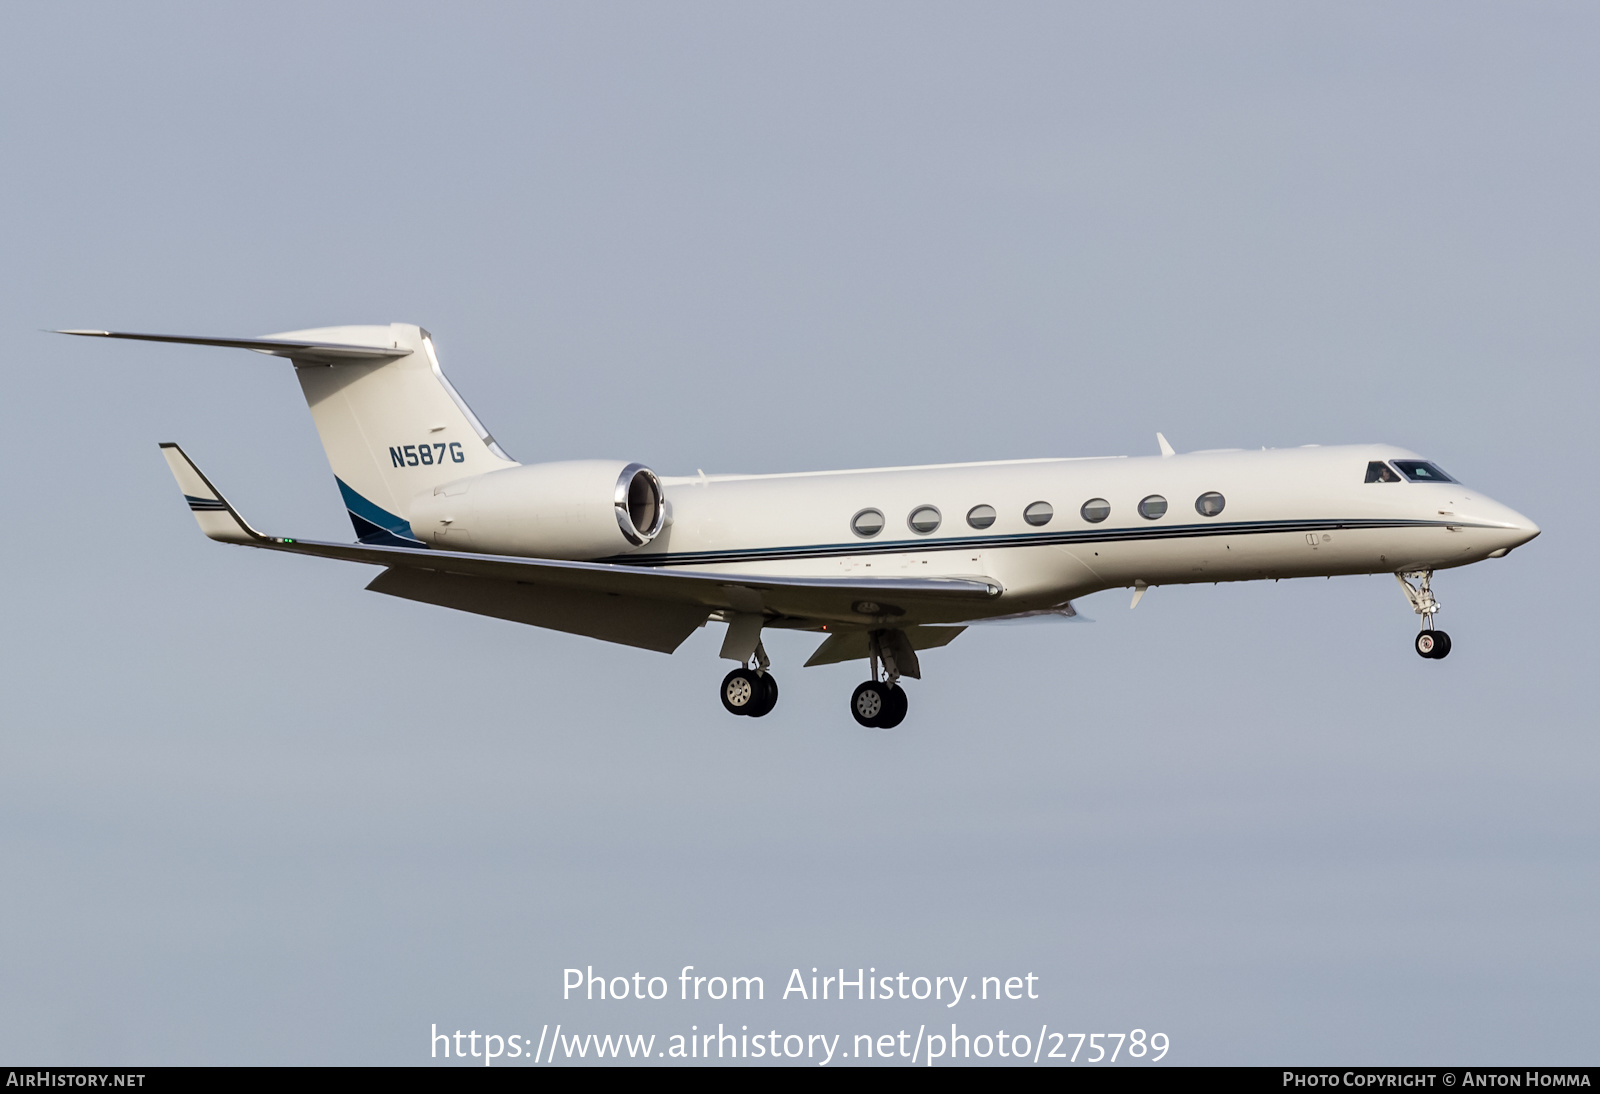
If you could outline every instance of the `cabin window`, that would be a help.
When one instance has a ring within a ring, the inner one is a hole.
[[[985,504],[973,507],[966,515],[966,521],[972,528],[981,530],[989,528],[996,522],[997,512],[993,506]]]
[[[1028,524],[1036,527],[1048,524],[1053,517],[1053,507],[1050,503],[1043,501],[1036,501],[1025,508],[1024,519]]]
[[[1137,508],[1141,516],[1149,520],[1155,520],[1165,515],[1168,507],[1167,500],[1161,495],[1150,495],[1140,501]]]
[[[930,505],[924,505],[913,510],[908,519],[908,524],[913,531],[919,534],[929,534],[937,530],[942,520],[941,512],[935,507]]]
[[[853,533],[863,538],[870,538],[879,534],[885,525],[885,518],[881,511],[873,508],[867,508],[854,515],[849,523]]]
[[[1220,514],[1225,506],[1225,497],[1218,492],[1212,491],[1200,495],[1195,502],[1195,508],[1200,515],[1207,517],[1214,517]]]
[[[1085,521],[1091,523],[1100,523],[1109,517],[1111,510],[1109,502],[1102,498],[1094,498],[1084,503],[1080,510],[1080,514]]]
[[[1389,483],[1402,481],[1400,475],[1382,461],[1371,461],[1367,466],[1365,483]]]
[[[1413,482],[1432,482],[1451,483],[1455,481],[1431,462],[1418,460],[1394,460],[1392,464]]]

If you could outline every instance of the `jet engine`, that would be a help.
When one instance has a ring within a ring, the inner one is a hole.
[[[624,554],[650,543],[667,524],[667,505],[658,476],[643,464],[588,460],[524,465],[465,478],[438,486],[413,498],[409,519],[414,533],[433,547],[485,553],[559,559],[586,560]]]

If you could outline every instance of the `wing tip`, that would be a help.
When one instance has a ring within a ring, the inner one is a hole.
[[[159,446],[179,487],[204,534],[214,540],[233,543],[257,544],[272,541],[247,522],[176,442],[160,442]]]

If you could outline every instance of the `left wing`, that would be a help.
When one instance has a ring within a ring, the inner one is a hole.
[[[177,444],[162,443],[162,451],[203,532],[213,540],[399,569],[478,578],[587,593],[696,606],[705,610],[759,613],[850,624],[904,627],[918,623],[967,621],[976,605],[994,600],[1004,591],[998,580],[986,577],[872,578],[763,576],[560,560],[526,558],[419,549],[297,540],[263,535],[241,517]]]

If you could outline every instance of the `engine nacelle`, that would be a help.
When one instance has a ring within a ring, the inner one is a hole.
[[[648,468],[635,462],[587,460],[525,465],[448,482],[413,498],[409,518],[413,532],[431,546],[482,553],[576,560],[602,558],[632,551],[652,541],[665,526],[667,508],[659,478]]]

